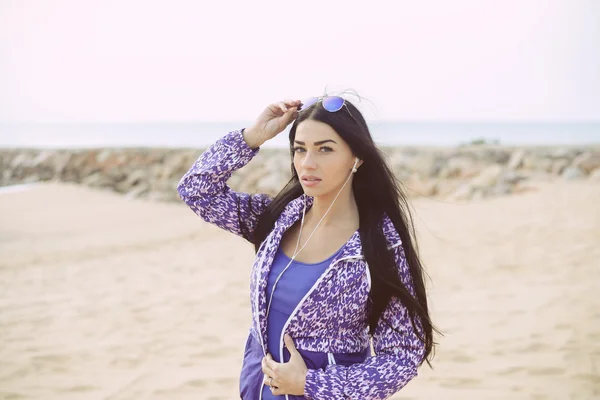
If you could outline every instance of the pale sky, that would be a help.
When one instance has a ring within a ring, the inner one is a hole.
[[[330,91],[349,88],[372,101],[361,107],[368,118],[404,120],[600,120],[600,0],[420,1],[330,1],[271,1],[27,0],[0,0],[0,121],[63,122],[126,122],[232,120],[252,120],[271,102],[288,97],[301,99],[322,94],[327,84]]]

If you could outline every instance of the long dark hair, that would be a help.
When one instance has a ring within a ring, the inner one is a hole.
[[[275,222],[287,204],[302,195],[304,192],[293,164],[293,145],[297,127],[302,121],[311,119],[328,124],[347,142],[354,155],[364,161],[354,175],[352,186],[359,213],[359,230],[364,256],[371,272],[371,289],[369,295],[371,306],[368,319],[369,325],[369,334],[373,334],[381,315],[393,296],[397,297],[407,309],[413,326],[422,326],[423,336],[415,329],[418,336],[425,346],[424,360],[431,366],[429,359],[434,346],[433,333],[434,327],[430,319],[421,263],[418,256],[418,250],[407,198],[401,189],[401,184],[385,161],[383,155],[374,142],[363,116],[351,102],[347,100],[340,111],[331,113],[325,110],[319,103],[300,113],[290,129],[289,139],[292,162],[292,178],[271,202],[260,217],[251,240],[257,253],[262,242],[274,227]],[[415,291],[415,298],[400,280],[392,251],[387,248],[386,240],[381,225],[384,213],[391,219],[402,241],[402,247],[407,260]]]

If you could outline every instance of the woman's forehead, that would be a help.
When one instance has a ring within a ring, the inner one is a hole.
[[[328,139],[332,139],[339,143],[343,140],[331,126],[322,122],[313,120],[304,120],[296,128],[295,140],[302,141],[306,143],[311,144],[316,141],[320,141]]]

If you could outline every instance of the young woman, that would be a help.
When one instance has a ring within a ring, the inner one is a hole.
[[[251,275],[250,292],[253,320],[246,343],[240,381],[241,399],[386,399],[417,375],[417,368],[430,357],[433,346],[433,327],[429,314],[421,264],[417,255],[415,237],[406,198],[372,138],[364,118],[354,105],[341,97],[327,96],[306,101],[288,100],[269,105],[251,127],[230,132],[207,149],[183,177],[178,186],[180,196],[196,214],[206,221],[246,239],[255,246],[256,255]],[[226,183],[234,171],[248,164],[259,151],[261,145],[284,130],[293,121],[289,137],[292,162],[292,178],[275,198],[266,195],[234,192]],[[371,354],[370,339],[376,354]]]

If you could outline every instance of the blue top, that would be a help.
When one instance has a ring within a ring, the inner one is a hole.
[[[268,339],[267,350],[276,362],[280,362],[280,344],[282,329],[287,320],[298,304],[308,292],[327,268],[334,257],[342,250],[343,246],[327,259],[318,263],[303,263],[294,260],[289,267],[283,274],[277,284],[272,300],[267,321],[267,335]],[[275,281],[291,260],[279,247],[274,259],[268,278],[267,291],[267,304],[268,304]],[[274,396],[267,385],[263,385],[262,399],[280,399],[286,396]],[[290,355],[289,351],[284,346],[284,362],[288,362]]]

